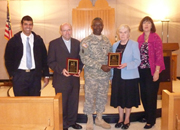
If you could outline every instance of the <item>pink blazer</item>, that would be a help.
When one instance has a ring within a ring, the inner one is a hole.
[[[156,66],[160,66],[160,72],[158,73],[163,72],[161,71],[165,69],[163,54],[163,50],[161,38],[157,35],[159,34],[154,33],[150,33],[148,41],[148,46],[149,50],[148,53],[149,57],[149,61],[151,72],[152,77],[155,71],[156,67]],[[138,37],[139,48],[140,50],[141,45],[145,42],[144,37],[145,34],[144,33]]]

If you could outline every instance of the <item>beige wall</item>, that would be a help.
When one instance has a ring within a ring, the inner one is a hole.
[[[20,22],[21,18],[25,15],[31,15],[34,20],[34,26],[33,30],[43,38],[47,47],[50,41],[55,38],[59,37],[59,25],[64,22],[68,22],[72,23],[72,9],[78,6],[80,0],[10,0],[10,10],[12,26],[13,34],[17,33],[20,29]],[[180,43],[180,12],[178,8],[180,4],[180,0],[157,0],[146,1],[144,0],[107,0],[110,6],[115,9],[115,14],[116,28],[121,24],[125,23],[130,25],[131,29],[131,39],[136,40],[141,33],[137,31],[140,20],[145,16],[148,15],[154,19],[157,30],[157,32],[161,37],[161,31],[162,27],[160,19],[165,18],[170,18],[169,29],[169,42],[176,42]],[[4,37],[4,33],[6,17],[6,0],[0,0],[0,57],[1,61],[0,64],[0,79],[7,79],[8,77],[4,65],[4,51],[7,41]],[[166,26],[164,26],[164,35],[163,42],[166,42]],[[177,69],[178,76],[180,76],[180,67]],[[180,51],[175,51],[178,55],[178,59],[179,59],[180,55]],[[91,0],[93,4],[97,1],[95,0]],[[178,65],[180,66],[180,60],[178,60]]]

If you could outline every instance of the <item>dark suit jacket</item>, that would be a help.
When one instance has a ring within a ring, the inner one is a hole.
[[[79,87],[80,85],[80,83],[79,78],[73,76],[67,77],[66,77],[62,74],[62,70],[65,68],[66,70],[66,66],[67,58],[74,58],[79,59],[79,69],[82,70],[83,65],[80,59],[79,53],[80,49],[80,42],[77,40],[73,38],[71,38],[71,53],[69,53],[69,52],[62,38],[63,37],[60,37],[50,42],[49,46],[48,55],[48,64],[50,68],[54,71],[53,78],[53,86],[54,88],[58,88],[58,90],[65,90],[67,86],[73,85]]]
[[[18,69],[21,60],[23,55],[23,45],[20,34],[22,32],[19,32],[13,36],[8,42],[6,46],[5,53],[5,57],[4,55],[5,61],[5,65],[7,69],[8,73],[10,77],[14,75],[14,74]],[[32,32],[34,36],[34,50],[33,48],[34,53],[35,65],[35,70],[38,76],[41,76],[43,73],[43,76],[49,76],[49,69],[47,65],[47,51],[46,49],[42,38],[34,33],[35,32]]]

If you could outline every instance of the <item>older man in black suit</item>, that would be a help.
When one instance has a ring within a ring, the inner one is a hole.
[[[58,93],[62,93],[63,109],[63,130],[68,130],[69,127],[73,127],[75,129],[81,129],[82,127],[78,124],[76,123],[78,108],[79,97],[80,79],[79,80],[81,70],[82,70],[83,65],[80,59],[79,53],[80,49],[80,43],[77,39],[71,38],[72,32],[72,27],[69,23],[65,23],[60,26],[60,32],[62,36],[50,42],[48,53],[48,64],[50,68],[54,71],[53,78],[53,87],[55,88],[55,92]],[[79,70],[78,74],[73,74],[75,75],[70,74],[68,70],[67,69],[67,60],[68,58],[77,59],[79,60]]]
[[[17,96],[40,96],[41,82],[42,73],[44,77],[44,81],[45,85],[47,85],[49,81],[49,70],[47,64],[47,53],[43,40],[40,36],[35,34],[32,30],[33,26],[33,19],[29,16],[24,16],[21,21],[21,23],[22,31],[19,32],[14,35],[8,42],[5,51],[5,65],[7,69],[9,75],[12,79],[13,83],[13,87],[14,95]]]

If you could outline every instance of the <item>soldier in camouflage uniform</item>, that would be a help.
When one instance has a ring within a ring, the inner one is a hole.
[[[112,127],[102,119],[102,113],[104,112],[106,103],[107,103],[107,95],[109,86],[110,72],[110,66],[109,68],[107,64],[108,62],[108,54],[111,50],[111,44],[108,38],[103,35],[101,35],[101,33],[103,29],[103,22],[101,18],[97,18],[93,19],[92,24],[91,26],[93,30],[93,34],[90,35],[81,41],[80,48],[80,56],[82,61],[85,66],[84,68],[85,88],[85,96],[84,113],[87,114],[88,121],[87,122],[86,130],[93,130],[93,120],[92,115],[96,110],[97,116],[95,120],[95,124],[102,127],[106,129],[110,129]]]

